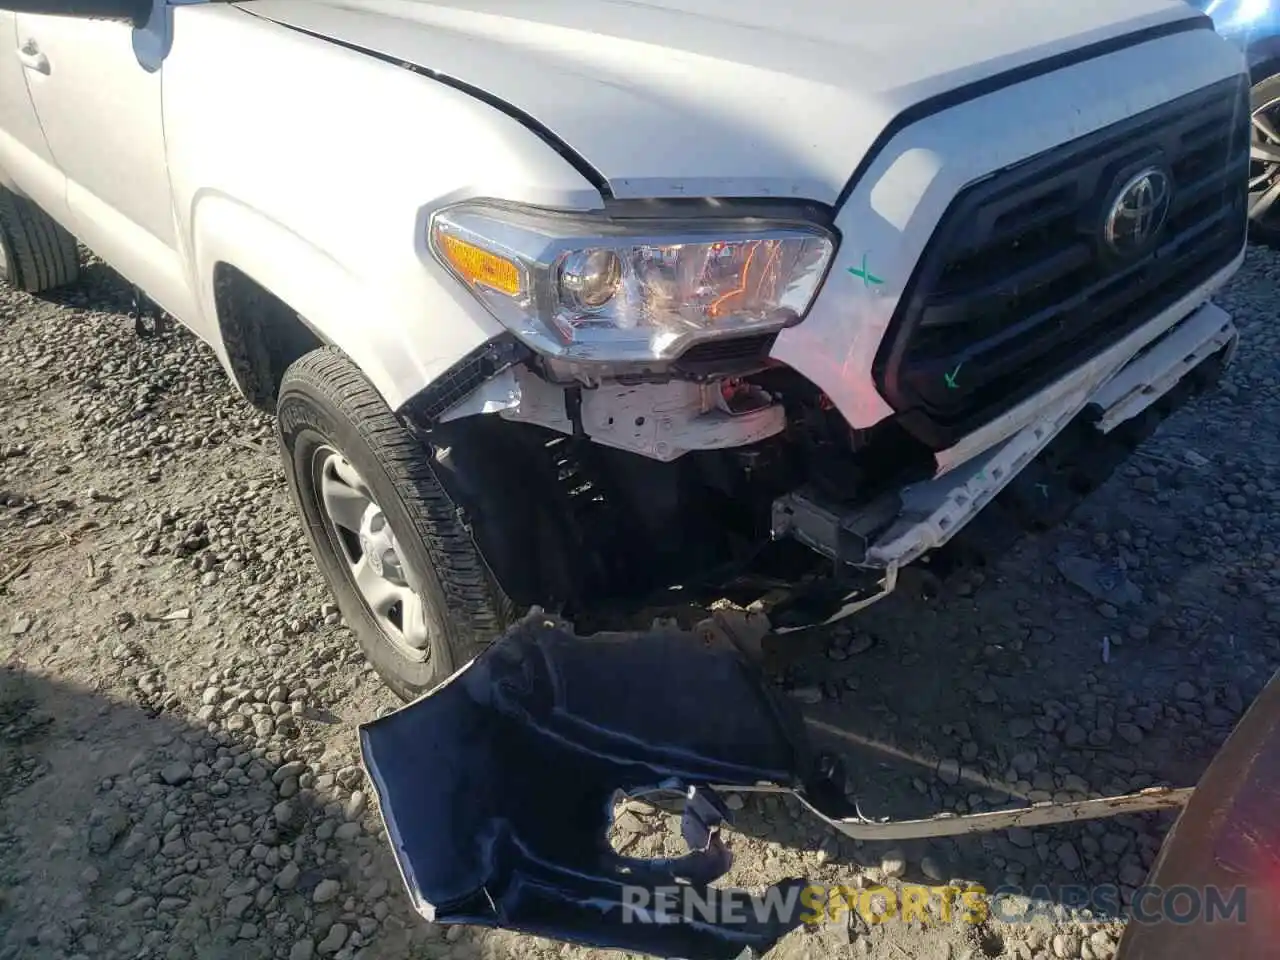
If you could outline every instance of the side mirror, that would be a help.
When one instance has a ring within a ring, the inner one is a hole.
[[[0,0],[0,7],[19,13],[43,14],[88,19],[109,19],[124,20],[140,27],[147,23],[157,0]]]

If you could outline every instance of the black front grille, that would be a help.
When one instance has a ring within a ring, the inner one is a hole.
[[[940,449],[1035,392],[1159,313],[1233,260],[1245,242],[1248,157],[1248,87],[1244,77],[1220,83],[1024,161],[967,187],[951,204],[911,278],[875,362],[876,383],[910,432],[930,446]],[[1103,225],[1117,192],[1137,173],[1154,166],[1162,170],[1173,184],[1165,223],[1146,246],[1123,258],[1103,243]]]

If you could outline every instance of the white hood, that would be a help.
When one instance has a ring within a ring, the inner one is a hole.
[[[1181,0],[1084,0],[1047,4],[1033,0],[684,0],[471,0],[455,3],[422,0],[251,0],[240,5],[249,12],[449,77],[512,105],[551,131],[590,165],[616,197],[778,196],[834,203],[859,162],[894,118],[913,105],[1004,72],[1134,33],[1201,16]]]

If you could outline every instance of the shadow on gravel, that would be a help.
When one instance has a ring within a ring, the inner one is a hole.
[[[426,941],[441,934],[412,915],[400,892],[400,880],[366,802],[361,771],[351,767],[330,768],[323,757],[302,754],[286,740],[208,731],[206,725],[64,685],[11,664],[0,669],[0,956],[5,960],[59,958],[224,958],[228,960],[325,955],[398,958],[439,955]]]
[[[121,276],[104,263],[82,249],[79,280],[70,286],[56,288],[32,295],[34,299],[61,306],[93,310],[97,312],[128,315],[133,308],[134,288]]]

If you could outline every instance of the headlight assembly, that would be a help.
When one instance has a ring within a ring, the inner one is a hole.
[[[619,362],[671,359],[699,341],[775,331],[799,321],[808,309],[824,277],[836,244],[831,234],[816,225],[721,217],[690,220],[612,220],[597,216],[540,211],[490,202],[459,203],[436,213],[429,224],[430,245],[435,257],[505,325],[535,350],[550,356],[581,361]]]

